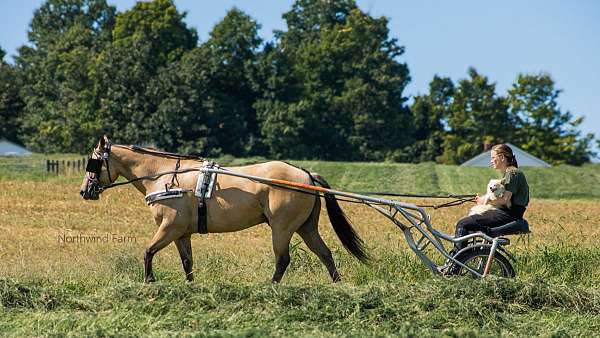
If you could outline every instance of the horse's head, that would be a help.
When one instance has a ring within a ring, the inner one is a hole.
[[[115,170],[114,166],[111,167],[110,152],[111,154],[111,143],[105,134],[100,140],[90,156],[86,167],[86,171],[80,190],[80,195],[86,200],[98,200],[100,194],[103,190],[105,186],[109,185],[117,179],[118,174]]]

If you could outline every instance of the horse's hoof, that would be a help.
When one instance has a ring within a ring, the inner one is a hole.
[[[148,284],[151,283],[155,282],[156,280],[153,276],[149,276],[150,277],[146,277],[144,280],[144,283]]]

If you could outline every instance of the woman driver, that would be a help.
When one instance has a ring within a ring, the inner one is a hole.
[[[510,147],[505,144],[498,144],[492,148],[491,155],[491,166],[500,172],[503,176],[502,182],[505,186],[506,190],[502,197],[488,202],[498,207],[481,214],[473,215],[460,219],[456,226],[455,237],[465,236],[470,232],[475,232],[480,231],[486,233],[492,228],[497,227],[522,218],[527,206],[529,202],[529,187],[525,176],[518,166],[516,159]],[[466,242],[454,243],[456,252],[465,246]],[[484,204],[483,198],[477,195],[476,204]],[[506,207],[507,201],[511,201],[511,208]]]

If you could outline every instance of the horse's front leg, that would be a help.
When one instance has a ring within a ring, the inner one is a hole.
[[[189,233],[180,238],[175,241],[180,256],[187,281],[193,281],[194,276],[193,275],[193,261],[192,254],[191,239]]]
[[[150,244],[145,251],[144,258],[144,283],[154,282],[155,280],[152,269],[152,260],[154,255],[159,251],[175,240],[181,237],[185,232],[185,228],[174,226],[170,223],[163,222],[154,236]]]

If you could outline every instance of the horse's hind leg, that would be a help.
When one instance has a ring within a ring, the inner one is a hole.
[[[184,231],[176,227],[168,226],[163,223],[155,234],[150,244],[145,251],[144,258],[144,282],[148,283],[150,282],[154,282],[155,280],[152,270],[152,264],[153,256],[159,251],[175,240],[179,238],[183,235]]]
[[[272,228],[272,234],[273,248],[276,260],[276,265],[274,274],[272,278],[272,282],[276,283],[280,282],[290,262],[289,246],[293,232],[283,230],[279,230],[275,225],[271,224]]]
[[[175,243],[179,252],[183,267],[186,277],[187,281],[193,281],[194,276],[193,275],[193,263],[192,254],[191,239],[189,234],[176,240]]]
[[[340,276],[337,270],[330,250],[321,237],[318,231],[318,224],[320,208],[320,200],[317,200],[310,216],[304,224],[299,228],[297,232],[311,251],[317,255],[317,256],[327,269],[331,277],[333,282],[337,282],[341,280]]]

